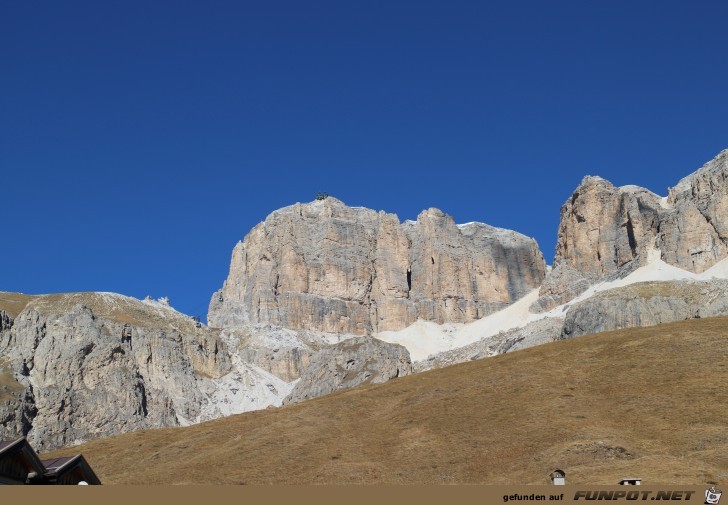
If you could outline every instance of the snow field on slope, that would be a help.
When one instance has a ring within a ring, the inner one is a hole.
[[[236,351],[231,354],[233,371],[218,379],[212,379],[208,391],[203,390],[208,396],[209,403],[203,407],[201,414],[195,422],[203,421],[245,412],[264,409],[270,406],[281,406],[283,399],[289,395],[298,380],[288,383],[257,366],[243,362]]]
[[[440,324],[419,320],[403,330],[381,332],[373,336],[381,340],[402,345],[407,348],[413,361],[421,361],[434,354],[459,348],[496,335],[500,332],[523,327],[534,321],[548,317],[557,318],[564,318],[569,307],[592,296],[596,293],[641,282],[658,281],[728,279],[728,257],[722,260],[701,274],[696,274],[668,264],[660,259],[660,251],[654,249],[648,253],[648,263],[624,278],[596,284],[574,299],[547,312],[538,314],[529,312],[530,305],[538,299],[538,289],[534,290],[504,309],[473,322],[465,324]]]

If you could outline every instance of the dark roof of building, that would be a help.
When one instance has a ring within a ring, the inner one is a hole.
[[[81,479],[89,484],[101,484],[100,480],[82,455],[79,454],[72,457],[63,457],[43,462],[46,468],[45,477],[49,482],[64,483],[68,483],[69,476],[74,474],[78,477],[82,476]],[[73,480],[74,476],[69,478]]]
[[[45,472],[45,468],[33,449],[24,437],[20,438],[12,441],[0,441],[0,461],[3,461],[1,476],[17,481],[24,481],[30,478],[31,473],[35,474],[35,478]]]
[[[26,461],[42,475],[41,480],[45,483],[76,483],[78,479],[82,479],[91,484],[100,484],[100,481],[81,454],[69,457],[63,457],[41,460],[24,437],[11,441],[0,441],[0,456],[12,458],[24,457]]]
[[[12,446],[13,446],[22,442],[20,441],[24,440],[24,438],[20,438],[20,439],[9,441],[0,441],[0,453],[1,453]]]
[[[80,457],[80,454],[72,457],[61,457],[48,460],[40,460],[48,472],[56,472],[62,469],[66,465],[76,459]]]

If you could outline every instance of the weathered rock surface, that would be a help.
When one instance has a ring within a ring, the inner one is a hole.
[[[728,280],[715,278],[710,280],[689,280],[641,282],[600,292],[569,307],[564,316],[541,319],[530,323],[523,327],[509,330],[456,349],[436,354],[413,364],[414,371],[419,372],[472,360],[481,359],[553,341],[618,329],[652,326],[675,321],[705,317],[716,317],[728,315]]]
[[[669,264],[697,273],[703,272],[728,255],[728,150],[724,150],[715,158],[694,173],[684,178],[669,191],[667,203],[671,210],[661,223],[657,245],[662,252],[662,259]]]
[[[362,208],[348,207],[333,197],[305,204],[297,204],[274,212],[258,225],[234,248],[229,275],[222,289],[213,295],[208,314],[210,326],[232,328],[264,323],[290,328],[344,334],[359,335],[404,328],[419,318],[437,322],[468,322],[503,308],[540,285],[545,273],[545,263],[535,241],[517,233],[477,223],[457,226],[451,217],[436,209],[423,211],[416,222],[401,223],[395,215]]]
[[[150,304],[119,295],[95,293],[32,296],[13,320],[4,317],[0,340],[5,382],[11,384],[0,407],[0,436],[8,438],[26,435],[36,448],[45,450],[95,438],[146,428],[186,424],[196,419],[207,400],[198,383],[222,377],[231,370],[230,356],[216,333],[203,327],[198,328],[192,319],[154,302]]]
[[[234,330],[227,332],[239,334],[238,353],[243,361],[256,366],[278,377],[287,382],[291,382],[298,379],[309,364],[313,355],[320,350],[329,347],[347,338],[342,336],[301,330],[292,330],[267,324],[257,324],[242,331]]]
[[[609,182],[598,177],[585,177],[572,196],[562,207],[554,265],[542,286],[539,299],[531,308],[535,311],[548,310],[577,296],[592,284],[609,276],[620,276],[647,262],[648,252],[654,248],[659,249],[663,262],[696,273],[702,272],[728,255],[728,149],[696,172],[681,180],[664,199],[645,189],[634,186],[615,187]]]
[[[412,373],[412,366],[409,354],[403,346],[383,342],[371,337],[356,337],[324,349],[313,355],[310,363],[289,396],[284,400],[284,404],[294,403],[365,384],[380,383]]]
[[[416,373],[474,360],[482,359],[553,341],[558,340],[563,326],[563,320],[559,318],[545,318],[532,322],[522,327],[504,331],[492,337],[485,338],[468,345],[433,355],[426,359],[413,364],[413,368]]]
[[[186,425],[237,413],[281,405],[298,381],[300,385],[292,398],[310,398],[328,391],[370,382],[379,382],[411,372],[407,350],[398,346],[365,340],[334,345],[343,337],[258,325],[244,331],[208,329],[162,302],[142,301],[112,293],[79,293],[33,296],[0,292],[0,439],[26,436],[37,450],[46,450],[140,429]],[[329,365],[340,362],[345,355],[348,376],[327,375],[320,384],[313,379]]]
[[[297,333],[289,330],[270,327],[257,332],[242,339],[239,353],[244,362],[253,364],[287,382],[291,382],[299,378],[303,371],[309,363],[311,356],[321,347],[315,345],[300,338]]]
[[[396,215],[348,206],[332,198],[280,209],[257,226],[234,248],[229,276],[210,304],[209,323],[225,330],[209,330],[161,303],[102,293],[31,296],[0,292],[0,438],[26,435],[39,451],[143,428],[181,425],[283,403],[292,403],[351,387],[409,374],[414,370],[406,348],[365,337],[348,337],[401,329],[420,319],[437,323],[468,323],[507,306],[540,285],[540,298],[531,308],[539,312],[572,300],[596,282],[624,277],[657,253],[666,263],[699,274],[728,255],[728,150],[724,152],[670,190],[667,199],[635,186],[616,187],[599,177],[586,177],[562,208],[554,269],[546,277],[543,258],[534,241],[520,234],[478,223],[457,226],[450,217],[435,208],[422,212],[416,221],[400,222]],[[728,280],[641,283],[605,292],[569,307],[564,319],[543,319],[420,362],[417,371],[494,355],[562,338],[615,329],[658,324],[679,319],[728,315]]]
[[[566,314],[560,339],[618,329],[646,326],[694,318],[723,316],[728,314],[728,281],[715,279],[709,281],[672,281],[639,283],[602,292],[572,306]]]

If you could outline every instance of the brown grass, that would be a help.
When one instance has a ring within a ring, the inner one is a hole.
[[[221,484],[446,483],[543,484],[555,466],[566,470],[568,484],[615,484],[622,477],[641,476],[646,484],[727,483],[716,476],[728,473],[728,317],[671,323],[655,327],[614,331],[550,344],[351,390],[286,407],[239,415],[186,428],[152,430],[118,436],[59,451],[48,456],[83,453],[105,483],[200,483]]]
[[[649,299],[655,297],[680,297],[685,299],[690,303],[698,303],[702,297],[701,292],[710,286],[710,282],[677,281],[671,282],[650,281],[638,283],[605,291],[596,295],[607,298],[623,298],[626,293],[633,293],[636,297]]]
[[[60,314],[69,311],[78,305],[84,305],[92,310],[95,316],[123,324],[128,323],[138,327],[151,328],[168,328],[173,327],[188,333],[195,333],[197,329],[193,320],[189,317],[182,314],[166,313],[166,317],[162,316],[159,310],[136,299],[113,294],[109,295],[103,293],[89,292],[78,292],[74,293],[67,293],[51,294],[34,296],[27,306],[44,314]]]
[[[0,290],[0,309],[8,313],[11,318],[16,318],[17,316],[34,297],[30,295],[20,294],[21,293],[1,292]]]

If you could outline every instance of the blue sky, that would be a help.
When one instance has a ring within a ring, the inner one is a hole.
[[[275,208],[312,200],[322,190],[348,203],[396,213],[401,220],[414,219],[423,208],[438,207],[460,222],[481,221],[536,237],[549,263],[553,258],[560,207],[585,175],[600,175],[618,185],[639,184],[659,194],[728,146],[728,41],[725,30],[728,8],[725,1],[383,1],[198,1],[152,2],[118,1],[7,1],[0,4],[0,206],[4,218],[0,239],[1,290],[40,293],[76,291],[113,291],[132,296],[169,296],[174,307],[192,315],[205,315],[210,296],[226,278],[232,247]]]

